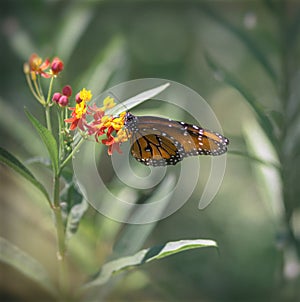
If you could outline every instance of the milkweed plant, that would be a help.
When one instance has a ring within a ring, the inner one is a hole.
[[[78,150],[83,141],[92,139],[97,143],[107,146],[109,156],[115,151],[121,153],[120,145],[129,138],[124,127],[124,118],[126,113],[123,105],[117,111],[117,115],[109,113],[112,108],[118,109],[114,98],[108,95],[103,100],[103,104],[100,108],[93,101],[92,92],[85,87],[75,93],[70,85],[63,86],[60,91],[54,91],[54,82],[57,78],[61,78],[64,70],[64,62],[58,57],[43,60],[38,54],[32,54],[29,59],[24,65],[24,72],[28,86],[33,96],[43,109],[44,116],[35,117],[29,109],[25,109],[25,113],[47,150],[51,165],[44,163],[51,170],[53,183],[52,188],[53,192],[48,192],[48,186],[40,181],[27,166],[6,150],[1,148],[0,157],[2,162],[9,166],[38,189],[49,206],[49,210],[53,213],[53,225],[56,231],[57,245],[57,280],[53,280],[45,268],[34,258],[4,238],[0,238],[1,254],[1,261],[10,265],[35,282],[60,301],[68,301],[77,300],[88,296],[98,288],[102,287],[112,279],[113,274],[155,260],[186,250],[194,248],[217,246],[215,241],[198,239],[167,242],[162,245],[143,249],[129,256],[114,259],[105,263],[99,268],[94,268],[97,273],[92,276],[86,276],[86,280],[80,288],[74,288],[71,283],[69,274],[71,262],[69,258],[68,247],[70,238],[76,234],[83,216],[88,208],[87,203],[82,194],[77,190],[81,201],[76,203],[72,199],[72,194],[65,194],[65,187],[75,186],[74,174],[66,177],[65,170],[74,155]],[[168,86],[164,85],[142,93],[140,97],[135,98],[135,103],[128,104],[127,109],[152,97]],[[56,118],[55,126],[53,122]]]

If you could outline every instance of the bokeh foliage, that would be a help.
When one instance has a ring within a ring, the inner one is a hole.
[[[150,77],[164,78],[180,82],[194,89],[209,102],[221,122],[224,132],[231,140],[226,174],[221,190],[211,205],[203,211],[197,211],[197,194],[179,211],[154,226],[125,226],[110,220],[89,209],[80,226],[78,235],[70,244],[74,288],[89,274],[93,274],[112,251],[119,252],[114,245],[127,231],[131,236],[142,236],[141,245],[153,246],[157,243],[184,238],[212,238],[218,242],[219,254],[210,250],[190,251],[146,266],[118,279],[105,294],[112,300],[139,300],[262,301],[298,301],[300,247],[299,172],[300,38],[300,6],[298,1],[162,1],[6,1],[1,1],[1,105],[0,118],[2,145],[24,160],[38,153],[43,158],[44,148],[39,143],[23,112],[24,106],[32,108],[36,116],[42,112],[29,93],[22,72],[22,65],[33,51],[43,56],[58,55],[65,61],[67,73],[63,79],[79,90],[83,85],[92,89],[95,95],[110,86],[130,79]],[[1,166],[1,234],[41,261],[51,273],[55,276],[55,238],[50,215],[40,193],[9,170]],[[3,264],[1,271],[6,273],[2,284],[3,296],[29,300],[33,297],[45,297],[45,292]],[[37,164],[31,164],[44,183],[51,177]],[[164,111],[168,114],[168,108],[155,108],[145,103],[140,110],[144,112]],[[124,242],[122,248],[124,253],[134,252],[135,247],[127,246]],[[189,117],[175,111],[176,118],[184,120]]]

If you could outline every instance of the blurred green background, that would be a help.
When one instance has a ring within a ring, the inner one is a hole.
[[[59,84],[72,84],[74,91],[87,86],[96,95],[107,88],[127,80],[151,77],[177,81],[197,91],[212,107],[230,141],[226,172],[222,186],[212,204],[203,211],[198,210],[199,195],[195,194],[181,209],[155,226],[142,247],[146,247],[173,240],[199,238],[208,238],[218,241],[219,251],[211,249],[192,250],[144,266],[118,278],[96,297],[105,297],[109,301],[296,301],[300,300],[299,281],[300,266],[295,249],[290,243],[286,244],[286,233],[280,217],[285,216],[282,205],[276,205],[268,193],[276,190],[277,182],[264,183],[257,169],[258,163],[246,156],[237,155],[233,152],[249,153],[245,132],[251,133],[251,125],[257,125],[254,112],[241,93],[224,81],[223,69],[233,76],[253,97],[268,116],[278,112],[286,123],[291,119],[296,130],[283,133],[299,143],[300,20],[299,1],[86,1],[11,1],[5,0],[0,3],[1,29],[1,60],[0,103],[1,145],[24,161],[32,156],[43,156],[45,150],[24,114],[24,106],[37,116],[42,114],[42,109],[29,92],[22,69],[30,54],[35,52],[44,57],[60,56],[65,63],[65,70]],[[1,164],[1,235],[39,260],[54,277],[56,273],[55,256],[56,241],[51,214],[40,194],[29,183]],[[102,263],[109,258],[115,244],[129,226],[112,221],[89,208],[80,226],[78,234],[70,243],[70,259],[74,288],[96,272]],[[1,294],[4,301],[47,301],[47,295],[33,283],[3,263],[1,267]],[[300,231],[298,198],[299,186],[299,152],[291,154],[291,161],[283,169],[290,181],[288,188],[282,180],[283,191],[289,192],[292,215],[290,221],[299,244]],[[51,182],[50,175],[38,165],[30,165],[44,183]],[[143,226],[134,226],[135,230],[143,230]],[[257,140],[257,149],[263,148]],[[274,127],[278,134],[281,129]]]

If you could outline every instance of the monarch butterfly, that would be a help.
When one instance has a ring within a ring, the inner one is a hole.
[[[148,166],[157,166],[174,165],[183,160],[185,157],[201,155],[211,155],[215,156],[220,155],[226,152],[229,141],[227,138],[216,132],[204,129],[198,126],[163,118],[151,116],[135,116],[128,112],[125,116],[125,128],[131,141],[131,154],[136,160]]]

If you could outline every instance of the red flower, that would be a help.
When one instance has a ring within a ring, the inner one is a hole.
[[[116,141],[114,137],[110,135],[110,136],[107,137],[107,139],[103,139],[102,142],[104,144],[107,146],[108,146],[108,154],[111,155],[112,155],[114,151],[116,151],[121,154],[122,152],[120,148],[121,142]]]
[[[65,119],[65,122],[70,123],[71,123],[70,130],[75,130],[77,127],[83,131],[85,130],[86,122],[86,106],[85,102],[80,102],[82,103],[76,104],[76,107],[72,108],[68,108],[73,111],[71,114],[72,117],[68,119]]]

